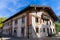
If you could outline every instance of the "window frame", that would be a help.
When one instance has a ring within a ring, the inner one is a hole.
[[[35,22],[39,23],[37,22],[39,22],[39,18],[37,16],[35,19]]]
[[[43,32],[45,32],[45,28],[43,28]]]
[[[40,28],[36,27],[36,33],[39,33],[39,29]]]
[[[18,19],[15,19],[15,24],[19,23],[18,22]]]
[[[25,16],[23,16],[22,19],[22,23],[25,23]]]
[[[21,27],[21,33],[24,33],[25,31],[24,32],[25,28],[23,27]]]

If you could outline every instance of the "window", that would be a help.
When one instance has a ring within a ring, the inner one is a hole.
[[[50,24],[51,26],[51,21]]]
[[[39,31],[39,28],[36,28],[36,33],[40,32]]]
[[[14,29],[14,33],[17,33],[16,29],[15,31]]]
[[[26,22],[25,21],[25,16],[23,16],[22,19],[22,23]]]
[[[38,18],[36,18],[36,22],[38,22]]]
[[[24,33],[24,27],[21,27],[21,33]]]
[[[43,28],[43,32],[45,32],[45,28]]]
[[[17,18],[15,21],[15,24],[17,24]]]
[[[53,31],[54,33],[54,28]]]
[[[50,27],[50,31],[52,34],[52,29]]]
[[[48,21],[46,21],[46,25],[48,25]]]

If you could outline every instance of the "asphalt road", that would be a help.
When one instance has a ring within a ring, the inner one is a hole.
[[[32,38],[30,39],[26,38],[21,38],[13,37],[9,36],[11,37],[5,35],[3,37],[2,35],[2,39],[0,36],[0,40],[60,40],[60,36],[59,35],[54,37],[48,37],[42,38],[36,39],[38,38],[32,39]]]
[[[60,37],[49,37],[37,39],[38,38],[33,39],[21,38],[9,37],[2,37],[2,40],[60,40]],[[0,39],[1,40],[1,37]]]

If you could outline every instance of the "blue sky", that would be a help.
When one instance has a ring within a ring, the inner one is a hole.
[[[60,14],[60,0],[0,0],[0,17],[7,17],[8,18],[16,13],[25,7],[31,4],[44,6],[50,6],[56,14],[58,17]]]

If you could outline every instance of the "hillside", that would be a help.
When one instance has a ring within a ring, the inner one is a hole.
[[[57,26],[55,28],[57,33],[60,32],[60,16],[58,16],[58,20],[59,21],[55,22],[55,26]]]
[[[58,18],[58,22],[60,23],[60,15]]]

